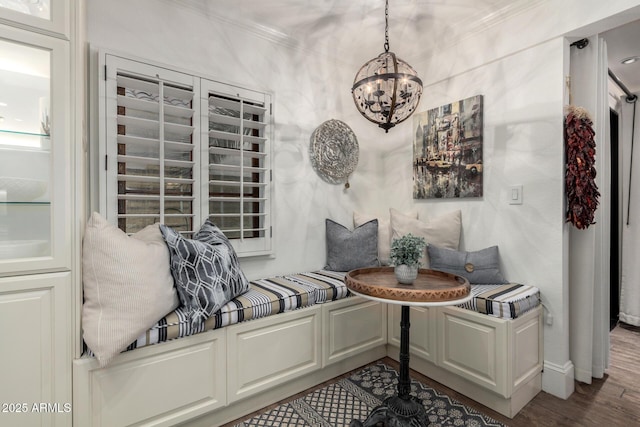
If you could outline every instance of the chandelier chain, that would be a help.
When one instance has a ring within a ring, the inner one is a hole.
[[[385,41],[384,46],[385,52],[389,52],[389,45],[388,26],[388,9],[389,5],[388,0],[386,0],[385,7]]]

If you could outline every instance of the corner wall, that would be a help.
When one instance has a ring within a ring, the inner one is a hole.
[[[566,399],[573,390],[573,367],[569,359],[568,292],[568,232],[564,222],[562,118],[564,102],[564,77],[567,73],[565,36],[584,37],[640,17],[640,1],[603,2],[599,0],[538,1],[532,9],[499,26],[488,28],[481,34],[472,35],[447,51],[425,53],[422,62],[406,58],[417,70],[426,86],[418,112],[476,94],[485,95],[485,195],[482,200],[444,201],[413,201],[411,190],[412,125],[410,119],[386,134],[358,115],[353,106],[349,90],[357,66],[336,59],[320,58],[298,47],[279,45],[164,1],[88,1],[88,43],[204,74],[214,79],[275,92],[275,127],[274,143],[276,259],[242,259],[242,267],[250,278],[322,267],[325,259],[324,218],[331,218],[350,227],[353,209],[385,215],[389,206],[404,210],[417,206],[422,218],[456,209],[463,209],[463,247],[469,250],[499,244],[505,275],[512,280],[533,284],[542,290],[544,304],[553,317],[553,324],[545,327],[545,357],[544,390]],[[309,136],[318,125],[331,118],[344,120],[354,129],[360,143],[360,161],[348,191],[321,181],[311,167],[308,158]],[[509,185],[524,185],[524,205],[509,205],[506,198]],[[358,65],[373,56],[364,54]]]
[[[484,95],[484,197],[480,200],[412,200],[412,125],[399,126],[385,156],[386,205],[416,207],[422,219],[459,208],[463,213],[463,234],[461,246],[469,251],[499,244],[503,271],[509,280],[531,284],[540,287],[545,310],[543,390],[565,399],[574,391],[574,367],[569,355],[569,228],[564,222],[564,175],[563,110],[567,100],[564,77],[569,74],[568,43],[564,37],[581,38],[640,18],[640,2],[628,0],[612,3],[570,0],[564,2],[540,1],[525,12],[497,25],[452,44],[441,34],[441,51],[425,53],[423,62],[412,63],[426,84],[418,112],[479,94]],[[523,205],[509,205],[507,199],[509,185],[524,185]]]
[[[357,206],[365,210],[376,205],[383,182],[381,155],[376,142],[377,134],[354,108],[350,90],[355,69],[337,59],[318,55],[299,46],[291,46],[262,38],[196,10],[168,1],[146,0],[89,1],[87,15],[88,41],[93,48],[100,48],[207,76],[211,79],[274,93],[275,126],[273,143],[274,185],[273,216],[276,257],[243,258],[240,262],[249,279],[322,268],[326,260],[325,233],[325,218],[330,218],[352,229],[352,215]],[[350,189],[324,182],[311,167],[308,152],[310,137],[315,128],[328,119],[341,119],[354,128],[360,146],[359,166],[349,180]],[[94,136],[89,143],[93,146],[99,142]]]
[[[484,136],[483,140],[484,198],[413,200],[413,205],[419,212],[420,218],[428,218],[457,209],[462,211],[463,231],[462,246],[467,250],[477,250],[494,245],[499,245],[504,276],[512,281],[540,287],[544,304],[553,317],[553,325],[544,327],[545,362],[564,367],[569,357],[566,344],[568,327],[564,313],[567,302],[563,294],[565,261],[563,254],[564,201],[563,146],[563,58],[564,40],[555,39],[425,87],[420,109],[422,111],[479,94],[484,95]],[[412,198],[412,129],[403,129],[403,145],[385,155],[385,167],[387,203],[391,206],[406,204],[406,198]],[[523,185],[523,205],[510,205],[508,197],[511,185]]]

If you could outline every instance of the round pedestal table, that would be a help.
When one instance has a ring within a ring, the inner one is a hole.
[[[373,409],[365,421],[355,420],[350,421],[350,427],[375,426],[381,423],[386,426],[407,426],[418,427],[427,425],[426,412],[422,402],[410,395],[409,354],[410,306],[444,306],[461,304],[471,300],[470,285],[466,278],[453,274],[427,269],[419,269],[418,276],[413,284],[407,285],[398,283],[392,267],[371,267],[349,271],[345,278],[346,285],[351,292],[364,298],[381,302],[401,305],[401,323],[400,368],[397,394],[388,398],[379,406]]]

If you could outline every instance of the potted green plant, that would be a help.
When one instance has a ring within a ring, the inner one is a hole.
[[[426,246],[426,242],[424,238],[412,235],[410,233],[392,241],[390,256],[390,263],[395,266],[394,271],[398,282],[402,284],[412,284],[416,278],[418,273],[418,269],[420,265],[420,258],[424,257],[424,253]]]

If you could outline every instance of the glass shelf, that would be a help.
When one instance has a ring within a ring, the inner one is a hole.
[[[17,206],[21,205],[38,206],[50,206],[52,202],[46,201],[41,201],[25,202],[27,201],[22,202],[0,201],[0,206]]]
[[[49,134],[30,132],[0,129],[0,149],[22,150],[37,151],[48,153],[51,147],[51,138]]]
[[[24,132],[1,129],[0,130],[0,134],[6,134],[22,136],[26,136],[39,137],[48,138],[51,136],[48,134],[40,133]],[[1,145],[1,141],[0,139],[0,143]]]

